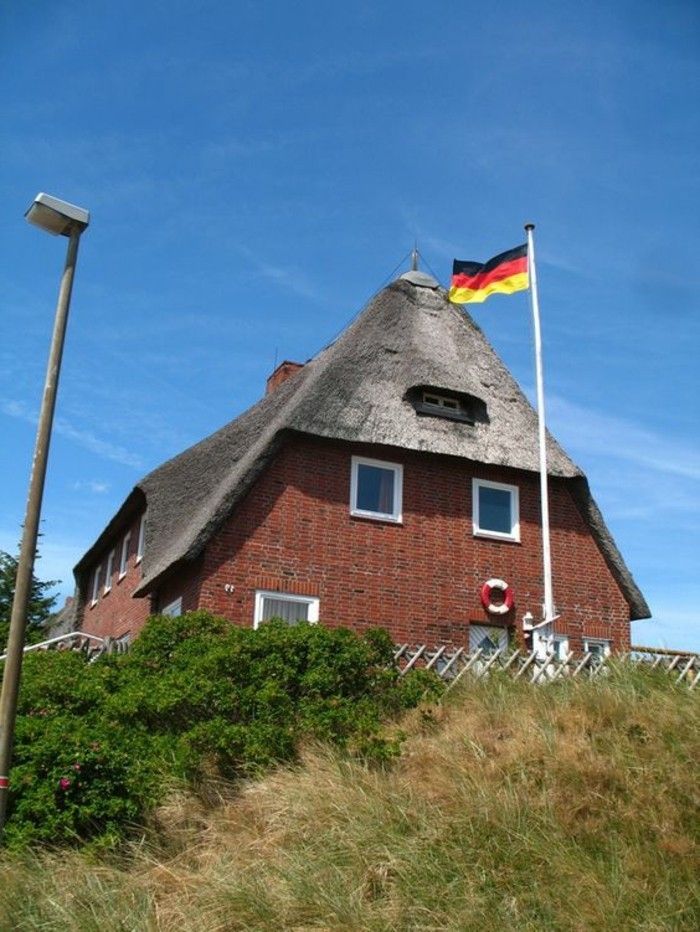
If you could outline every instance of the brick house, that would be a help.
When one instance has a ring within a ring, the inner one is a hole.
[[[630,620],[649,617],[649,610],[606,527],[583,474],[552,437],[548,438],[552,556],[555,602],[560,617],[553,628],[524,635],[523,616],[541,617],[543,596],[536,413],[478,327],[428,276],[413,270],[382,290],[337,340],[303,365],[284,361],[269,378],[265,397],[233,421],[140,480],[76,568],[79,626],[91,633],[119,638],[135,636],[151,612],[177,614],[202,607],[241,625],[254,625],[273,616],[361,628],[385,626],[397,642],[483,646],[504,644],[510,632],[520,639],[537,638],[551,650],[618,650],[630,646]],[[507,582],[515,603],[510,609],[496,586],[486,607],[481,600],[483,583],[494,578]]]

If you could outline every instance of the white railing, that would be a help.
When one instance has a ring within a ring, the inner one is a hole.
[[[429,648],[425,644],[413,647],[403,643],[395,649],[394,660],[401,677],[413,669],[419,668],[433,671],[448,684],[449,690],[466,675],[481,678],[496,672],[507,673],[515,679],[527,679],[533,683],[551,682],[560,678],[605,675],[611,668],[624,663],[637,664],[652,670],[663,669],[677,685],[685,684],[692,691],[700,682],[700,654],[649,647],[634,647],[622,654],[603,656],[589,652],[577,655],[571,652],[560,658],[552,654],[541,655],[539,651],[524,652],[519,649],[502,648],[486,654],[481,648],[470,653],[461,647],[449,647],[445,645]],[[73,631],[24,648],[25,653],[40,650],[76,650],[85,652],[90,660],[112,653],[122,653],[128,650],[128,641],[105,638],[79,631]],[[6,658],[4,653],[0,658],[0,662]]]
[[[60,650],[83,651],[91,661],[106,653],[123,652],[127,649],[126,642],[105,638],[79,631],[74,631],[65,634],[56,636],[35,644],[24,646],[23,653],[28,653],[41,650]],[[6,659],[7,654],[1,654],[0,662]]]
[[[516,679],[522,678],[534,683],[551,682],[560,678],[604,676],[617,665],[627,663],[643,665],[651,669],[664,669],[677,685],[685,684],[690,689],[694,689],[700,681],[700,654],[659,650],[652,648],[633,648],[626,654],[603,656],[589,652],[577,655],[571,652],[561,657],[552,654],[544,655],[537,651],[526,653],[519,649],[503,648],[486,654],[481,648],[469,653],[465,649],[442,646],[429,649],[425,644],[413,647],[404,644],[397,647],[394,657],[400,676],[415,668],[432,670],[447,683],[449,690],[466,675],[477,678],[486,677],[497,671],[508,674]]]

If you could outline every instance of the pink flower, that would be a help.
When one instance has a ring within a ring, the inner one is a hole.
[[[64,777],[59,780],[59,790],[65,791],[69,789],[71,785],[71,779]]]
[[[76,763],[73,765],[73,769],[76,771],[80,771],[81,769],[81,765],[80,763]]]

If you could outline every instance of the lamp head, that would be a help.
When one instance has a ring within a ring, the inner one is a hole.
[[[39,193],[24,216],[29,222],[54,235],[61,235],[70,236],[74,229],[78,229],[81,233],[86,229],[89,223],[89,211],[44,193]]]

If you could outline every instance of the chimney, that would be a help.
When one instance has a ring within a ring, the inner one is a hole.
[[[269,394],[296,372],[302,368],[304,364],[286,360],[277,366],[277,367],[268,378],[266,384],[266,390],[265,395]]]

